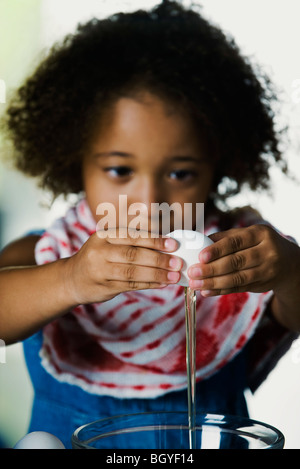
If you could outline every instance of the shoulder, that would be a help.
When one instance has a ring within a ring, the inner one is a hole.
[[[13,241],[6,246],[0,253],[0,268],[6,267],[17,266],[36,265],[35,259],[34,252],[36,244],[40,238],[41,234],[30,234],[30,235],[23,237]]]

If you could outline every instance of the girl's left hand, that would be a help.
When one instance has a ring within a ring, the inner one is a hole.
[[[293,272],[293,259],[299,255],[299,247],[279,234],[268,225],[258,224],[243,228],[238,228],[216,233],[210,236],[214,244],[204,249],[199,255],[199,262],[190,267],[188,272],[190,279],[189,286],[196,290],[200,290],[203,296],[212,296],[240,292],[265,292],[271,290],[286,294],[292,286],[292,279],[298,275]]]

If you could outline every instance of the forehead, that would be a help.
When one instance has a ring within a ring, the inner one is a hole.
[[[173,143],[174,145],[191,143],[198,144],[199,137],[194,124],[186,111],[181,108],[150,93],[144,93],[133,97],[121,97],[110,105],[104,114],[98,129],[96,141],[100,143],[119,140],[133,144],[134,142],[139,141],[152,145],[159,142],[160,144]]]

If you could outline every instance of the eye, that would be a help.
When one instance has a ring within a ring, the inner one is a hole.
[[[107,173],[114,178],[123,178],[131,175],[132,173],[132,172],[131,168],[124,166],[114,166],[116,167],[111,167],[105,168],[105,172]]]
[[[187,181],[195,177],[196,176],[196,172],[191,170],[184,169],[181,169],[177,170],[171,171],[169,175],[170,179],[180,181]]]

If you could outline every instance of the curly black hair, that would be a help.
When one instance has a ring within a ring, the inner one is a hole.
[[[83,156],[91,139],[96,120],[101,117],[110,104],[120,97],[131,95],[139,90],[147,90],[185,110],[193,120],[201,135],[205,134],[213,158],[217,161],[213,191],[215,197],[225,200],[228,196],[239,192],[245,182],[253,190],[269,188],[269,169],[272,164],[277,163],[283,171],[287,170],[280,147],[280,135],[275,128],[275,118],[272,104],[277,99],[270,80],[258,67],[254,67],[247,58],[242,55],[234,40],[208,21],[195,9],[187,9],[174,1],[165,1],[149,11],[138,10],[132,13],[119,13],[102,20],[94,18],[85,24],[79,24],[75,33],[69,35],[60,43],[54,45],[47,56],[16,94],[8,106],[5,118],[5,128],[14,144],[14,156],[15,166],[26,174],[39,177],[41,186],[51,191],[55,195],[77,193],[83,190],[81,165]],[[220,182],[225,180],[229,182],[223,189],[220,193]]]

